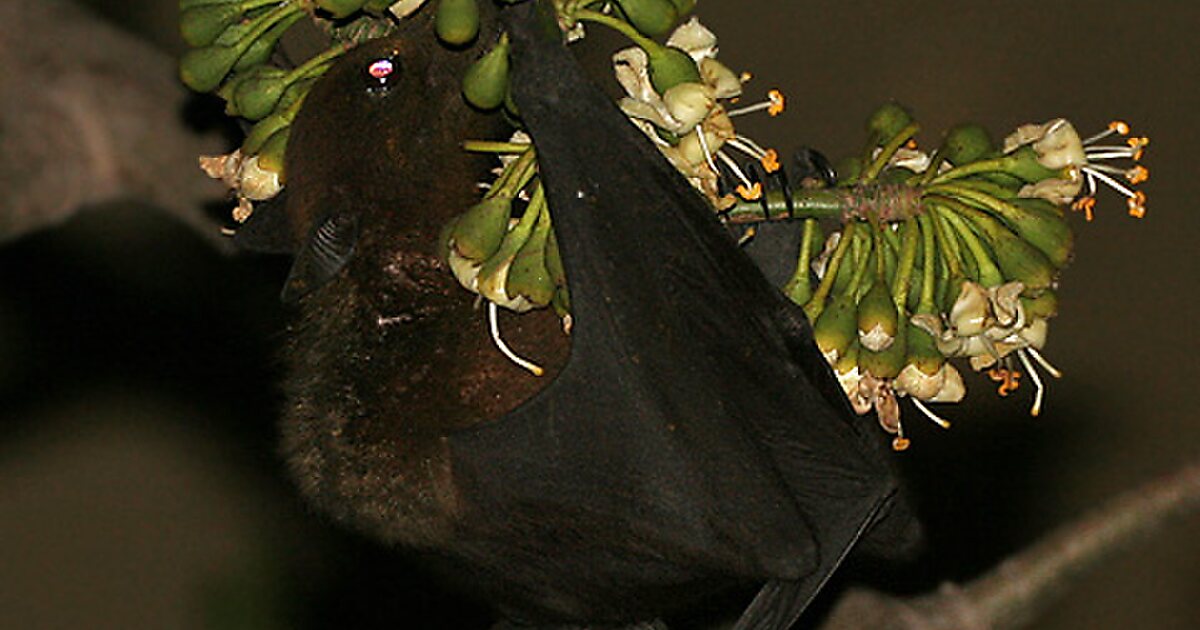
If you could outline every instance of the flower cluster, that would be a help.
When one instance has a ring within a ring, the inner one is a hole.
[[[685,80],[660,91],[651,77],[651,55],[638,45],[619,51],[613,58],[616,76],[627,95],[619,101],[620,107],[646,134],[677,169],[719,209],[726,209],[736,201],[733,195],[722,193],[720,180],[723,169],[735,179],[737,192],[743,199],[757,199],[762,193],[761,182],[751,180],[725,148],[731,149],[758,162],[768,174],[780,169],[777,153],[736,132],[732,120],[736,116],[766,109],[773,117],[784,111],[784,96],[777,90],[769,90],[766,102],[730,110],[724,104],[739,98],[748,75],[738,75],[716,59],[717,41],[716,36],[694,17],[677,28],[666,41],[667,48],[685,52],[695,66],[693,80]]]
[[[999,383],[998,392],[1007,396],[1026,376],[1036,388],[1031,413],[1036,416],[1042,410],[1045,388],[1038,369],[1057,378],[1062,374],[1042,356],[1050,319],[1056,314],[1058,273],[1072,259],[1073,237],[1062,210],[1068,206],[1091,213],[1098,183],[1105,183],[1126,198],[1131,216],[1145,216],[1145,195],[1133,187],[1149,176],[1140,164],[1119,168],[1111,160],[1139,161],[1148,139],[1135,136],[1124,145],[1098,145],[1106,136],[1130,134],[1127,124],[1114,122],[1107,131],[1083,140],[1065,119],[1021,127],[996,148],[981,128],[967,124],[953,129],[932,155],[918,150],[912,138],[919,128],[905,109],[890,104],[875,112],[868,125],[872,137],[862,157],[845,161],[836,186],[830,191],[799,191],[791,202],[796,208],[813,208],[804,198],[832,200],[841,209],[842,227],[820,247],[816,218],[806,219],[799,264],[787,292],[812,318],[816,340],[857,412],[875,411],[883,428],[895,434],[894,448],[907,448],[897,399],[908,396],[922,413],[944,428],[950,425],[924,403],[958,402],[966,392],[961,375],[949,359],[966,359],[972,370],[985,371]]]

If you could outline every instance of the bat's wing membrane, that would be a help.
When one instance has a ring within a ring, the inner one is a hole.
[[[493,423],[451,437],[455,470],[477,514],[460,550],[505,589],[504,597],[553,614],[629,616],[674,592],[724,576],[732,582],[771,581],[747,611],[741,628],[787,628],[896,489],[872,436],[856,422],[815,345],[803,313],[771,287],[720,226],[705,202],[597,88],[589,84],[556,39],[539,38],[537,21],[513,20],[514,95],[534,141],[571,290],[573,326],[571,357],[557,380],[526,404]],[[504,546],[525,536],[530,545]]]

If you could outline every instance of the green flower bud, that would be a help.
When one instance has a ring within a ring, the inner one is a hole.
[[[509,269],[505,287],[506,294],[513,299],[523,298],[536,308],[548,305],[556,292],[557,287],[546,265],[546,248],[551,231],[549,213],[543,210],[534,229],[533,233],[525,244],[521,247]]]
[[[449,244],[458,255],[468,260],[482,263],[496,253],[507,231],[512,209],[512,199],[504,196],[498,196],[480,201],[457,218],[449,237]]]
[[[193,47],[205,47],[213,43],[221,33],[245,14],[246,10],[241,2],[234,2],[225,4],[208,4],[182,10],[180,17],[180,32],[184,41]]]
[[[878,351],[873,351],[865,347],[861,348],[859,356],[859,367],[862,372],[869,374],[879,379],[892,379],[898,376],[905,366],[906,352],[906,335],[896,335],[892,343]]]
[[[376,15],[383,15],[389,7],[393,5],[397,0],[368,0],[364,3],[363,10],[366,12]]]
[[[362,9],[366,0],[314,0],[315,6],[330,14],[334,19],[340,19],[348,16]]]
[[[486,110],[494,109],[503,105],[508,94],[510,61],[508,39],[503,37],[496,45],[467,69],[462,81],[462,89],[464,97],[471,105]]]
[[[467,44],[477,36],[480,26],[480,17],[477,0],[440,0],[435,17],[435,28],[438,38],[449,45],[460,46]]]
[[[1023,283],[1028,290],[1037,291],[1052,286],[1056,272],[1056,267],[1040,250],[1015,234],[998,221],[989,215],[980,211],[965,208],[961,210],[983,234],[993,252],[1006,281],[1018,281]]]
[[[290,134],[290,126],[281,128],[271,135],[263,145],[257,155],[258,166],[263,169],[278,174],[282,183],[283,179],[285,150]]]
[[[297,12],[275,25],[261,36],[251,42],[242,55],[238,58],[233,67],[234,70],[239,71],[254,67],[266,63],[270,58],[277,44],[287,30],[304,15],[300,12]]]
[[[529,309],[533,306],[523,297],[510,297],[506,289],[508,274],[517,254],[530,238],[539,213],[536,209],[537,204],[531,202],[521,219],[514,227],[505,234],[499,247],[494,254],[485,261],[478,274],[477,290],[480,295],[493,302],[519,312]]]
[[[815,341],[828,362],[833,363],[845,354],[851,343],[857,339],[856,322],[856,310],[853,296],[847,294],[840,294],[830,302],[816,319],[813,325],[813,333]]]
[[[896,340],[898,325],[897,308],[885,282],[876,280],[859,301],[857,312],[857,332],[859,341],[865,351],[879,352],[888,348]]]
[[[639,32],[651,37],[657,37],[663,35],[670,31],[678,17],[677,7],[670,0],[617,0],[617,3],[628,20]]]
[[[559,287],[565,287],[567,284],[567,279],[558,246],[556,234],[552,226],[547,241],[545,259],[546,268],[555,284]]]
[[[671,0],[676,10],[677,17],[682,17],[692,12],[696,5],[696,0]]]
[[[230,106],[242,116],[250,120],[259,120],[270,114],[275,108],[287,86],[288,71],[268,66],[260,66],[250,72],[246,78],[239,80],[233,90]]]
[[[906,108],[894,102],[890,102],[877,109],[869,118],[867,124],[867,130],[874,145],[882,145],[899,133],[914,120]]]
[[[184,54],[180,62],[180,79],[190,88],[199,92],[207,92],[216,88],[232,68],[242,51],[228,46],[214,45],[201,48],[195,48],[188,51]]]
[[[646,50],[648,61],[648,71],[651,83],[657,93],[661,95],[671,88],[684,82],[701,83],[702,79],[697,66],[692,57],[681,49],[665,46]]]
[[[1056,315],[1058,310],[1058,300],[1056,292],[1048,289],[1041,292],[1034,297],[1028,297],[1022,296],[1020,300],[1027,317],[1031,319],[1047,319]]]
[[[988,156],[994,152],[995,148],[989,134],[982,126],[975,124],[962,124],[952,128],[947,134],[939,152],[944,158],[956,166],[975,161]]]
[[[711,89],[700,83],[684,82],[669,89],[662,95],[663,103],[673,118],[680,123],[682,127],[675,132],[685,134],[706,118],[715,104]]]
[[[245,155],[252,155],[258,153],[269,138],[281,129],[290,125],[294,116],[294,111],[290,109],[274,113],[257,122],[249,131],[243,141],[242,150]]]

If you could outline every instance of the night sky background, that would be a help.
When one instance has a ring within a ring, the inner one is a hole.
[[[123,205],[90,209],[66,225],[0,246],[0,628],[484,628],[487,611],[426,584],[421,570],[401,555],[333,527],[301,504],[283,473],[275,447],[281,336],[288,315],[276,300],[287,266],[281,259],[222,256],[187,228],[150,208]],[[1102,194],[1094,223],[1076,216],[1077,259],[1065,273],[1046,355],[1067,373],[1050,387],[1042,417],[1029,418],[1030,387],[1000,400],[986,379],[970,378],[966,404],[941,409],[957,423],[948,433],[907,414],[913,447],[898,458],[928,531],[928,550],[919,559],[881,574],[842,573],[827,598],[852,579],[907,593],[928,590],[945,580],[967,580],[1076,514],[1200,455],[1200,423],[1195,404],[1198,216],[1192,205],[1200,186],[1191,144],[1200,141],[1200,60],[1194,42],[1200,6],[1190,2],[807,2],[703,0],[698,14],[721,37],[723,63],[756,74],[748,93],[779,87],[790,97],[788,111],[779,118],[741,119],[739,131],[784,150],[808,144],[835,158],[859,150],[864,118],[879,104],[893,98],[911,107],[924,126],[922,146],[935,146],[942,129],[966,120],[982,123],[999,139],[1018,124],[1068,116],[1084,136],[1119,116],[1150,137],[1147,218],[1129,219],[1119,196]],[[1094,572],[1034,627],[1191,629],[1200,618],[1200,519],[1192,516]],[[143,1],[103,7],[110,16],[176,52],[174,1]]]

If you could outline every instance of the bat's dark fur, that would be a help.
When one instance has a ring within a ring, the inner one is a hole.
[[[527,5],[508,10],[514,43],[514,95],[533,135],[572,292],[575,328],[569,345],[552,315],[542,312],[505,320],[507,341],[553,369],[541,380],[529,376],[493,349],[480,312],[438,258],[435,234],[476,198],[473,183],[487,165],[456,149],[463,137],[488,135],[488,125],[462,105],[456,81],[472,55],[439,51],[417,20],[398,38],[373,43],[348,55],[315,87],[294,126],[289,147],[286,223],[299,252],[289,285],[299,300],[299,318],[291,332],[284,449],[304,493],[322,510],[385,541],[424,550],[494,603],[508,618],[528,624],[627,624],[650,620],[722,589],[767,583],[742,618],[738,628],[787,628],[857,539],[893,502],[895,487],[870,428],[853,416],[818,351],[802,312],[779,295],[731,241],[703,202],[600,92],[588,83],[558,41],[557,29]],[[403,74],[383,97],[364,90],[362,70],[372,59],[395,52]]]

